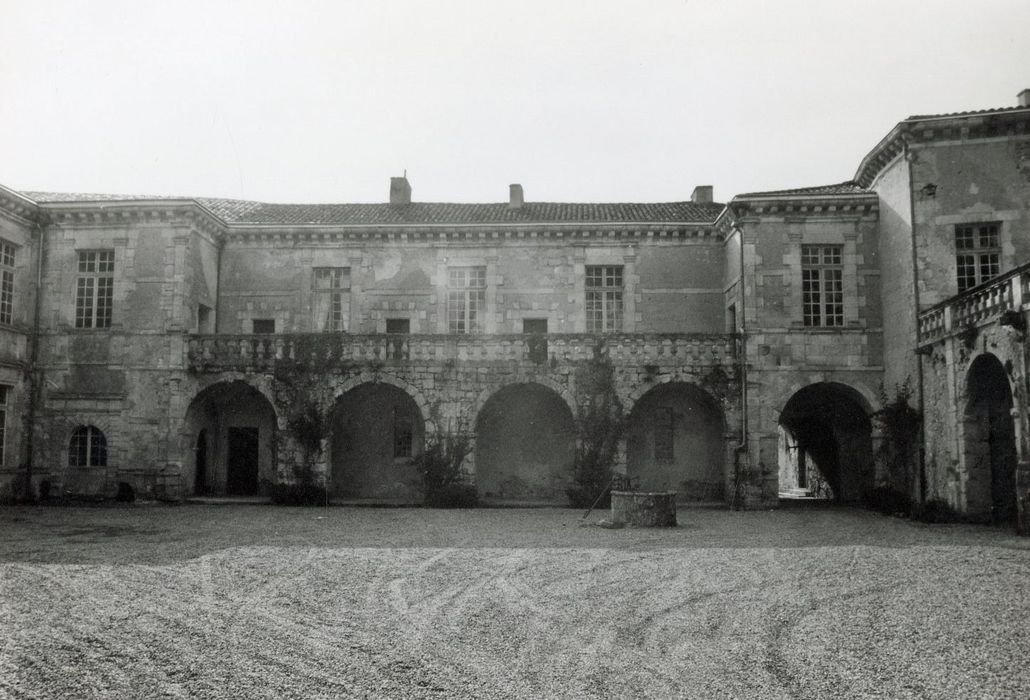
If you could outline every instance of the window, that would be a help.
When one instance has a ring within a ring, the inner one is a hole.
[[[803,245],[801,250],[802,274],[802,300],[804,325],[808,327],[836,327],[844,325],[842,246]]]
[[[197,311],[197,332],[201,334],[213,333],[213,330],[211,321],[212,317],[212,308],[203,304],[198,304]]]
[[[654,456],[656,461],[668,463],[673,461],[674,457],[674,413],[672,408],[666,407],[657,407],[654,416]]]
[[[957,279],[960,293],[989,280],[998,275],[1000,271],[999,223],[986,223],[984,224],[958,225],[955,230]]]
[[[450,333],[473,333],[482,331],[482,316],[485,310],[486,274],[486,267],[455,267],[448,269],[448,286],[447,307],[448,329]]]
[[[15,245],[0,239],[0,324],[11,324],[13,316]]]
[[[0,466],[5,465],[6,427],[6,420],[9,391],[9,386],[0,385]]]
[[[386,327],[385,332],[388,334],[410,334],[410,320],[405,318],[406,319],[386,319]]]
[[[544,364],[548,359],[548,346],[546,337],[548,322],[547,318],[537,319],[525,318],[523,321],[523,333],[528,335],[527,342],[529,359],[538,364]]]
[[[98,467],[107,465],[107,448],[106,439],[102,431],[93,426],[79,426],[73,431],[69,446],[69,467]]]
[[[586,266],[586,316],[588,332],[616,332],[622,330],[623,320],[623,266]]]
[[[317,331],[348,331],[348,323],[350,287],[350,268],[314,268],[312,309],[313,315],[313,328]]]
[[[413,448],[414,422],[412,415],[401,407],[394,407],[394,458],[408,458],[412,456]]]
[[[275,334],[275,319],[252,319],[252,332],[255,334]]]
[[[78,274],[76,292],[76,305],[75,328],[109,328],[111,324],[113,289],[114,251],[110,250],[78,251]]]

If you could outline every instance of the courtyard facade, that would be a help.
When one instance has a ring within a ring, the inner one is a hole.
[[[512,184],[506,201],[488,204],[419,203],[406,176],[391,179],[387,202],[372,204],[270,204],[238,200],[0,191],[2,479],[8,490],[111,497],[123,483],[138,493],[176,499],[192,495],[260,495],[300,479],[313,479],[336,498],[418,502],[425,494],[415,464],[428,443],[461,434],[473,442],[463,468],[484,501],[564,503],[601,401],[619,419],[611,467],[643,489],[678,491],[684,500],[768,507],[785,493],[854,502],[878,487],[899,490],[917,501],[938,499],[971,516],[1015,523],[1026,508],[1027,483],[1026,267],[1030,260],[1030,107],[1024,90],[1018,107],[904,119],[865,157],[852,180],[826,186],[740,194],[720,204],[705,185],[680,202],[620,204],[534,202]],[[886,407],[907,404],[922,420],[907,443],[882,418]]]

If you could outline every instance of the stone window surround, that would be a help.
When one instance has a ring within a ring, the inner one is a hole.
[[[7,240],[0,237],[0,324],[9,325],[13,322],[14,295],[14,272],[18,246]]]
[[[74,248],[74,261],[69,281],[69,295],[72,301],[68,308],[70,313],[69,325],[77,331],[106,331],[115,326],[115,313],[117,306],[114,302],[118,295],[117,274],[119,255],[115,246],[100,246],[78,247]],[[80,280],[89,278],[93,279],[91,325],[81,326],[77,324],[80,287]],[[95,282],[102,278],[110,278],[109,303],[109,316],[107,325],[97,325],[98,286]],[[80,267],[83,261],[83,254],[91,253],[111,253],[110,271],[80,271]]]
[[[933,218],[931,224],[936,230],[935,234],[949,241],[951,259],[954,260],[956,251],[954,235],[955,227],[959,225],[971,225],[987,223],[999,223],[1000,268],[999,275],[1004,274],[1015,267],[1015,250],[1012,238],[1013,222],[1020,222],[1025,214],[1020,210],[987,210],[985,211],[940,215]],[[947,288],[954,294],[958,293],[957,269],[953,263],[950,269],[950,281]],[[953,295],[945,293],[945,297]]]
[[[805,235],[797,234],[790,234],[783,258],[784,267],[788,270],[789,288],[784,301],[790,308],[791,328],[808,332],[838,332],[859,327],[863,324],[859,318],[859,300],[858,273],[859,257],[857,252],[856,233],[845,234],[827,231],[806,231]],[[801,252],[802,245],[841,246],[844,316],[844,324],[840,326],[805,326],[803,316],[803,294]]]

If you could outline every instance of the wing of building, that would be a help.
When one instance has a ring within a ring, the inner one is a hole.
[[[604,485],[610,468],[636,488],[678,491],[682,500],[765,507],[789,496],[856,501],[879,489],[900,492],[915,501],[940,500],[971,516],[1013,521],[1030,484],[1027,449],[1015,436],[1027,434],[1026,307],[1030,306],[1030,90],[1015,108],[905,118],[865,156],[852,180],[831,185],[736,195],[724,206],[702,185],[685,201],[661,203],[535,203],[513,184],[506,203],[419,203],[407,178],[393,178],[384,203],[296,205],[218,199],[20,192],[0,187],[0,479],[8,495],[111,496],[122,490],[166,499],[202,495],[271,495],[302,486],[325,490],[336,500],[421,501],[426,497],[426,470],[449,459],[462,481],[485,502],[568,502]]]

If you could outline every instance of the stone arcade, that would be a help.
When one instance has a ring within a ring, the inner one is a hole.
[[[883,484],[921,500],[937,498],[970,515],[1011,523],[1027,506],[1027,311],[1030,307],[1030,91],[1022,92],[1019,107],[905,118],[861,162],[853,180],[829,186],[744,194],[716,204],[710,186],[696,187],[689,201],[635,204],[535,203],[513,184],[507,202],[492,204],[427,203],[415,201],[407,178],[392,178],[388,204],[285,205],[232,200],[0,191],[0,478],[9,496],[31,487],[61,494],[111,496],[122,481],[140,493],[175,498],[196,494],[258,495],[295,480],[303,464],[339,499],[418,501],[423,487],[411,463],[432,437],[460,431],[474,440],[464,468],[486,502],[564,502],[591,397],[589,367],[603,359],[625,422],[615,467],[647,489],[675,489],[686,500],[731,502],[744,507],[774,505],[781,493],[815,494],[850,502]],[[901,396],[923,415],[923,425],[901,470],[882,456],[894,449],[876,411]],[[312,455],[295,433],[305,411],[327,427]]]

